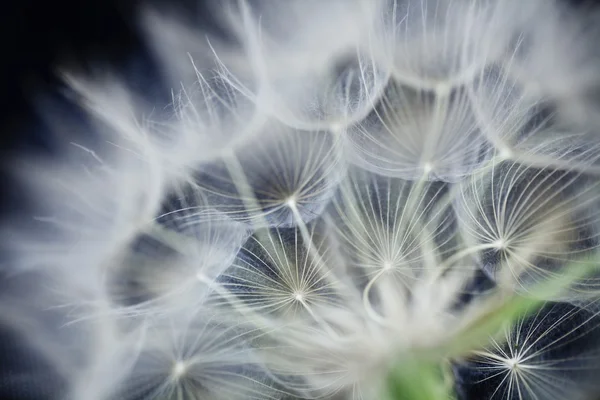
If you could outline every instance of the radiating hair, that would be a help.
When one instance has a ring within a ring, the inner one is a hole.
[[[589,266],[596,263],[600,241],[599,121],[587,90],[599,84],[595,30],[576,28],[577,16],[553,0],[375,0],[288,1],[238,0],[208,6],[209,18],[220,30],[199,29],[186,18],[158,9],[141,11],[140,20],[158,75],[140,91],[140,75],[63,72],[75,119],[51,113],[49,128],[57,132],[57,157],[25,157],[10,164],[32,200],[32,207],[2,224],[3,245],[9,250],[5,270],[19,289],[0,297],[0,321],[18,333],[56,369],[62,383],[60,399],[380,399],[395,367],[419,354],[454,368],[453,389],[461,398],[577,399],[597,388],[599,274]],[[500,334],[490,330],[516,299],[543,306],[507,319]],[[152,93],[155,85],[174,89],[162,100]]]

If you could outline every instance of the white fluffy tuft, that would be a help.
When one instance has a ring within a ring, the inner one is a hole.
[[[455,390],[469,400],[482,391],[490,398],[565,398],[593,388],[600,366],[585,355],[598,353],[597,326],[598,274],[583,274],[597,258],[600,241],[599,121],[592,94],[599,84],[595,28],[583,29],[598,18],[569,12],[555,1],[481,0],[289,0],[225,1],[210,9],[217,32],[201,29],[185,19],[155,10],[142,10],[140,20],[159,70],[158,85],[173,88],[163,110],[150,108],[160,100],[146,97],[124,76],[65,72],[69,93],[84,114],[78,120],[51,113],[48,126],[56,132],[57,155],[44,158],[26,157],[11,164],[32,202],[30,210],[6,220],[0,232],[8,253],[5,269],[17,288],[0,298],[0,319],[54,366],[64,383],[59,399],[380,399],[391,371],[400,362],[422,353],[453,365]],[[457,356],[446,351],[515,296],[553,302],[507,328],[503,339],[493,335],[486,348]],[[551,283],[560,288],[540,299],[538,285]],[[587,352],[573,350],[570,342],[577,341]]]

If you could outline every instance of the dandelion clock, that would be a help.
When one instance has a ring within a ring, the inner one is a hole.
[[[201,18],[172,6],[137,5],[143,57],[122,68],[85,70],[60,65],[63,89],[38,103],[53,154],[7,158],[8,171],[26,199],[20,211],[1,221],[0,333],[13,363],[0,369],[0,392],[6,387],[10,397],[70,400],[590,400],[600,391],[600,279],[600,141],[593,92],[599,83],[597,12],[553,1],[449,0],[350,0],[314,1],[230,0],[206,3]]]

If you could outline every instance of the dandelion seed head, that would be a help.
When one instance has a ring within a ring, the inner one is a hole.
[[[600,74],[582,56],[596,53],[570,19],[564,29],[558,22],[562,7],[547,1],[408,0],[285,1],[244,0],[209,6],[222,33],[201,30],[164,13],[146,11],[141,20],[165,85],[174,87],[168,108],[154,114],[128,79],[68,73],[64,76],[90,122],[73,124],[92,136],[61,150],[58,159],[15,163],[41,217],[24,225],[19,217],[2,226],[3,246],[11,248],[9,271],[36,275],[25,291],[37,294],[19,305],[16,292],[0,296],[1,321],[23,330],[40,316],[43,328],[27,334],[66,379],[70,398],[280,400],[291,398],[379,399],[397,365],[422,352],[452,366],[458,398],[572,399],[594,387],[594,377],[600,373],[597,307],[600,274],[570,279],[575,270],[585,270],[600,248],[600,146],[584,87],[593,87]],[[518,316],[478,349],[448,352],[496,316],[498,308],[515,297],[545,302],[542,308]],[[70,349],[52,326],[64,319],[78,338]],[[565,281],[560,292],[537,291],[539,285]],[[56,313],[44,314],[34,303],[58,305]],[[554,42],[563,53],[552,63]],[[64,131],[67,122],[56,121],[54,126]]]

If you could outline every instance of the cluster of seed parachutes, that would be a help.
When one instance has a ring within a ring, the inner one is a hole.
[[[558,278],[594,259],[600,242],[600,143],[591,118],[571,119],[580,103],[567,101],[546,67],[577,76],[579,50],[564,39],[574,33],[556,22],[560,16],[553,2],[443,0],[294,2],[284,5],[239,2],[228,27],[238,42],[214,38],[206,44],[200,34],[155,13],[146,16],[155,50],[169,73],[195,82],[174,96],[172,116],[147,117],[142,125],[128,112],[141,104],[123,82],[67,77],[94,119],[101,138],[77,139],[60,161],[17,164],[37,197],[36,219],[9,233],[12,269],[28,276],[27,286],[5,297],[7,323],[22,331],[64,380],[60,395],[75,399],[378,399],[388,371],[407,353],[445,343],[485,311],[494,295],[516,293],[527,297],[539,283]],[[453,361],[457,396],[467,399],[579,399],[594,389],[594,374],[600,372],[600,345],[595,300],[600,288],[600,279],[592,274],[571,283],[534,315],[507,326],[504,341],[494,338],[488,347]],[[547,65],[548,41],[560,37],[571,59]]]

